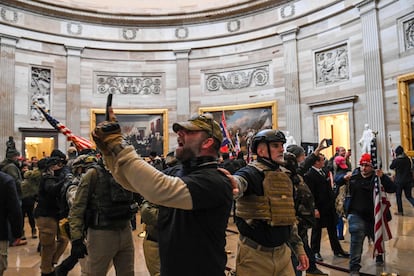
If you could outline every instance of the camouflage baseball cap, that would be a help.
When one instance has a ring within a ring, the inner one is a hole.
[[[180,129],[184,129],[192,131],[206,131],[210,135],[221,143],[223,139],[222,131],[219,124],[215,121],[211,113],[203,113],[205,114],[195,116],[191,118],[187,121],[174,123],[173,126],[173,131],[177,133]]]

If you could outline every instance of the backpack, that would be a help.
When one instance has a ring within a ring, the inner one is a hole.
[[[41,178],[41,174],[40,170],[36,169],[33,170],[25,172],[24,177],[25,177],[21,184],[22,196],[22,198],[36,197],[38,193]]]
[[[292,175],[291,178],[295,188],[294,195],[294,203],[295,207],[296,215],[298,219],[300,226],[308,229],[313,227],[315,223],[315,215],[314,217],[315,207],[314,198],[312,193],[309,188],[303,180],[299,175]]]

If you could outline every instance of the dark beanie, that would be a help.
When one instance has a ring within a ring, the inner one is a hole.
[[[61,151],[58,149],[54,149],[51,153],[51,155],[49,156],[54,157],[58,157],[60,159],[64,160],[66,159],[66,155]]]
[[[20,156],[20,152],[16,151],[18,150],[13,149],[9,149],[6,153],[6,158],[10,159],[11,158],[18,156]]]
[[[305,153],[305,151],[303,147],[296,145],[289,145],[286,149],[286,151],[291,153],[295,155],[297,157],[301,156],[299,155],[304,155]]]
[[[397,146],[397,148],[395,150],[396,155],[400,155],[404,153],[404,150],[402,146]]]

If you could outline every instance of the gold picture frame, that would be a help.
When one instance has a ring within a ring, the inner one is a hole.
[[[250,143],[250,140],[254,134],[263,129],[268,128],[277,129],[277,105],[276,101],[269,101],[263,102],[249,104],[207,107],[199,107],[199,113],[209,113],[213,114],[215,120],[220,123],[222,120],[222,114],[224,111],[227,128],[233,144],[234,146],[236,143],[236,135],[238,132],[238,135],[241,151],[248,154],[247,150]]]
[[[414,72],[409,74],[403,75],[397,78],[398,89],[399,93],[400,117],[400,126],[401,140],[401,144],[409,156],[414,157],[414,143],[413,139],[414,135],[413,133],[414,111]]]
[[[127,142],[135,147],[137,153],[143,157],[149,156],[149,153],[154,151],[159,155],[167,156],[168,150],[168,109],[114,109],[115,114],[121,127],[121,130]],[[90,127],[92,131],[98,123],[104,121],[105,117],[105,109],[91,109],[90,113],[91,119]]]

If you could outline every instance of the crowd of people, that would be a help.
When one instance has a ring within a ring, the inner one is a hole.
[[[42,159],[22,160],[11,139],[7,145],[6,158],[0,164],[1,195],[0,262],[0,276],[7,268],[7,246],[25,245],[24,219],[27,215],[33,240],[39,237],[40,267],[42,275],[67,275],[79,261],[82,275],[105,275],[113,265],[117,275],[134,275],[134,246],[132,230],[136,228],[135,215],[139,211],[145,227],[143,246],[146,266],[151,275],[224,275],[227,263],[226,244],[226,230],[231,212],[239,233],[235,275],[303,275],[329,275],[318,269],[317,262],[324,261],[321,252],[321,232],[326,227],[333,256],[337,258],[349,258],[349,275],[359,275],[364,238],[374,239],[374,177],[380,178],[386,193],[396,192],[398,211],[395,215],[403,215],[402,192],[414,207],[414,200],[411,195],[412,175],[412,162],[400,145],[396,150],[396,157],[389,167],[397,172],[392,179],[376,166],[370,153],[364,153],[359,157],[358,167],[353,170],[350,163],[351,152],[343,147],[337,147],[335,155],[328,161],[321,151],[329,147],[324,138],[312,153],[307,155],[301,146],[288,143],[283,131],[267,129],[258,132],[252,137],[251,150],[256,159],[247,163],[242,153],[235,157],[220,152],[223,136],[219,125],[210,114],[198,115],[186,121],[174,123],[172,127],[177,136],[177,149],[164,157],[152,151],[148,159],[142,159],[131,145],[124,140],[115,116],[111,113],[110,120],[99,124],[91,134],[98,149],[79,152],[71,146],[66,154],[55,148],[50,156]],[[344,237],[344,223],[349,223],[350,253],[344,250],[340,242]],[[60,260],[69,243],[71,248],[69,257]],[[378,254],[375,261],[379,265],[383,264],[382,254]]]

